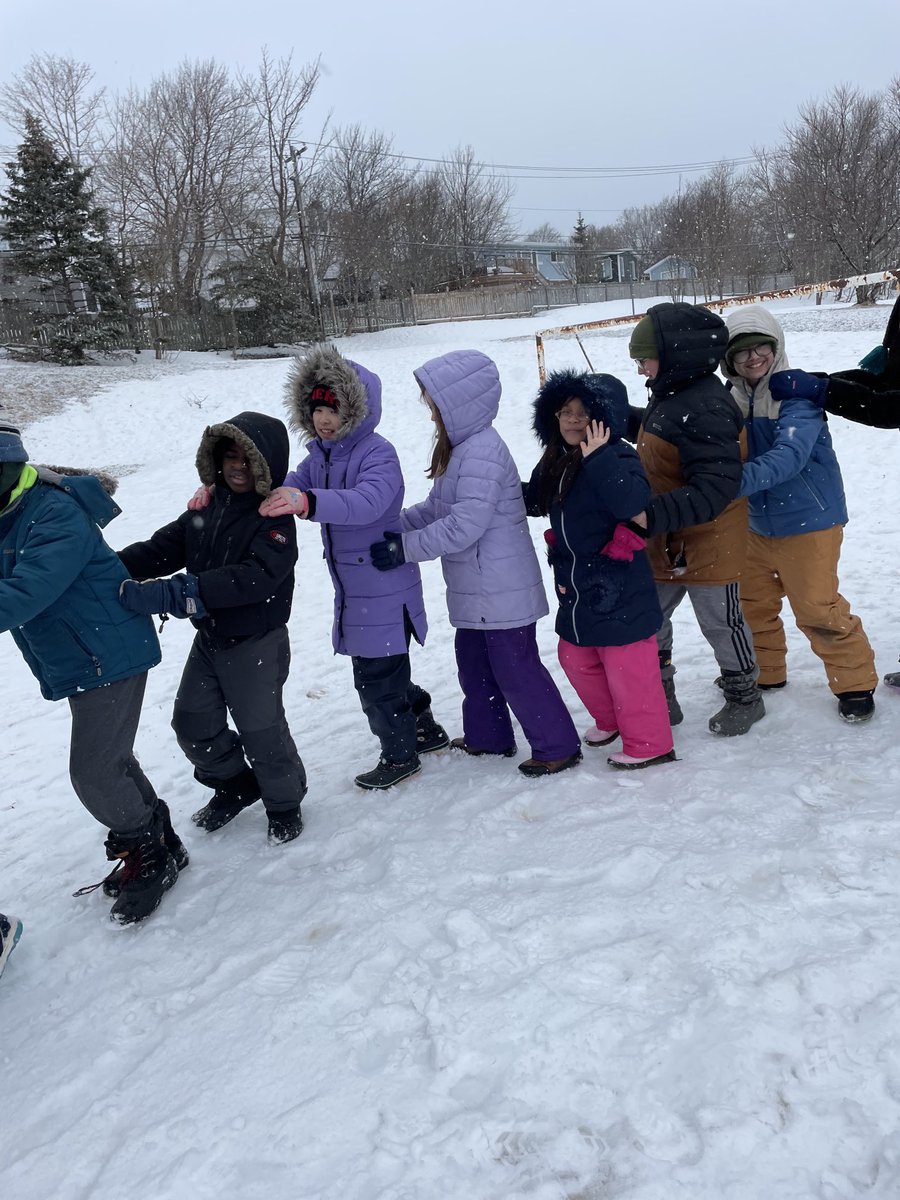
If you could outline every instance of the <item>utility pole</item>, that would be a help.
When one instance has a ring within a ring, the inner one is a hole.
[[[290,143],[290,159],[292,164],[296,206],[300,236],[308,282],[310,304],[322,339],[326,338],[316,265],[313,251],[307,235],[307,228],[302,198],[302,192],[298,160],[308,147],[304,144],[298,150]]]

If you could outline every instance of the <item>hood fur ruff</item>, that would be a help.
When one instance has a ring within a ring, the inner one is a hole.
[[[254,476],[256,493],[264,497],[268,496],[273,487],[269,464],[252,439],[236,425],[229,422],[224,422],[206,427],[196,457],[196,465],[201,482],[209,487],[217,482],[218,465],[215,460],[215,446],[222,439],[232,440],[244,451]]]
[[[39,472],[44,471],[49,472],[53,475],[61,477],[82,476],[92,476],[97,478],[106,493],[111,497],[115,494],[118,486],[118,480],[104,471],[93,469],[66,467],[46,464],[33,464]]]
[[[334,440],[341,441],[359,427],[368,415],[369,411],[365,386],[356,371],[334,346],[316,345],[305,356],[294,361],[290,369],[286,387],[290,428],[310,439],[317,437],[309,405],[309,397],[314,386],[318,384],[329,388],[338,398],[341,423]]]

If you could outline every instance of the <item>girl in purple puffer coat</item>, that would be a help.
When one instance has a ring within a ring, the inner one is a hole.
[[[373,567],[368,550],[373,540],[399,520],[405,490],[395,447],[375,431],[381,416],[381,382],[375,374],[345,358],[332,346],[317,346],[295,363],[288,381],[288,404],[292,428],[309,438],[307,457],[264,502],[259,511],[266,517],[288,513],[320,523],[325,554],[335,591],[333,642],[335,652],[351,656],[354,682],[371,729],[382,745],[378,766],[356,777],[356,784],[370,791],[388,788],[420,770],[419,754],[444,748],[449,738],[431,714],[429,694],[410,680],[409,637],[423,644],[427,628],[419,569],[410,562],[388,577]]]
[[[538,560],[529,532],[519,474],[508,448],[491,424],[498,411],[501,387],[496,364],[481,352],[465,349],[431,360],[414,372],[437,429],[430,473],[434,485],[425,502],[404,510],[395,524],[385,526],[384,540],[372,545],[372,561],[383,572],[430,559],[441,558],[451,624],[456,628],[455,649],[463,695],[463,735],[450,745],[471,755],[513,756],[516,752],[510,709],[519,721],[531,747],[532,757],[518,766],[526,776],[550,775],[577,764],[581,758],[578,734],[558,690],[539,657],[535,632],[537,619],[549,613]]]

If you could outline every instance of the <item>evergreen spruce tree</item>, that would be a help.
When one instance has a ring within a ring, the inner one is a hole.
[[[86,348],[107,349],[111,343],[110,318],[123,315],[121,273],[109,240],[106,212],[94,202],[89,186],[90,171],[75,166],[68,157],[60,156],[33,115],[27,114],[25,139],[18,149],[15,162],[6,163],[9,186],[6,194],[0,194],[0,219],[19,271],[39,279],[41,289],[66,305],[65,317],[50,312],[46,304],[37,305],[32,317],[48,329],[51,356],[62,362],[83,363]]]

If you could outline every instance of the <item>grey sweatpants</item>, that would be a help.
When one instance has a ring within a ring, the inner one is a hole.
[[[176,695],[172,723],[179,745],[194,767],[196,779],[210,787],[239,775],[246,767],[245,756],[257,776],[266,810],[274,813],[296,809],[306,792],[306,774],[284,714],[282,695],[290,664],[289,636],[285,625],[257,637],[250,637],[218,650],[199,631],[192,645]],[[228,726],[229,712],[237,732]]]
[[[72,786],[84,806],[93,817],[113,833],[128,838],[141,835],[149,830],[154,820],[158,799],[153,787],[142,771],[133,751],[147,678],[146,672],[123,680],[78,693],[69,697],[72,720],[69,769]]]
[[[720,671],[758,674],[750,629],[745,623],[740,603],[739,584],[735,582],[724,585],[679,584],[657,583],[657,593],[663,615],[663,623],[657,635],[662,677],[667,680],[673,677],[675,669],[672,665],[673,630],[671,616],[686,595],[689,599],[702,633],[712,649]]]

